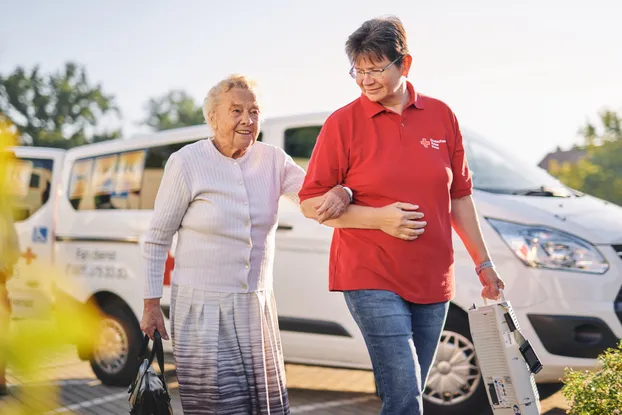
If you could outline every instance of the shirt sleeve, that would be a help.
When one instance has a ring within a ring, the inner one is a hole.
[[[320,196],[324,194],[335,186],[342,183],[346,176],[349,167],[348,146],[346,142],[346,134],[344,134],[345,123],[340,123],[337,117],[338,113],[330,116],[324,124],[317,138],[308,166],[306,175],[299,196],[301,201]]]
[[[145,276],[144,299],[161,298],[163,290],[163,285],[165,262],[175,234],[179,228],[186,211],[191,201],[190,192],[184,173],[182,161],[178,153],[173,153],[166,163],[162,179],[155,200],[153,215],[146,234],[143,247],[143,257],[145,261]]]
[[[461,198],[472,194],[472,175],[468,165],[466,154],[464,149],[462,137],[458,121],[455,115],[451,111],[451,123],[453,138],[453,149],[451,159],[453,178],[450,190],[451,199]]]
[[[295,162],[288,154],[283,151],[284,161],[281,184],[281,195],[284,195],[299,205],[300,202],[298,193],[301,189],[305,176],[305,170],[297,164]]]

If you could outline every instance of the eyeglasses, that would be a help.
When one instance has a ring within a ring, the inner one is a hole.
[[[353,67],[350,69],[349,73],[352,78],[357,79],[364,78],[365,75],[368,74],[374,79],[379,79],[385,71],[404,56],[398,56],[398,57],[382,69],[374,69],[367,71],[362,70],[358,70]]]

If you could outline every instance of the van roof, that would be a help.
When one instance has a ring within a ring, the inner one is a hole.
[[[161,143],[175,143],[210,137],[212,133],[211,129],[207,124],[192,126],[160,131],[140,133],[127,138],[122,138],[78,146],[68,150],[46,147],[18,146],[8,148],[19,154],[53,155],[66,153],[66,157],[70,159],[77,159],[90,156],[94,152],[105,152],[108,147],[113,152],[131,150],[137,148],[156,146]],[[279,116],[266,118],[262,124],[264,128],[281,124],[289,124],[293,122],[303,125],[307,123],[311,124],[322,123],[332,113],[325,111]],[[461,127],[464,139],[481,142],[489,141],[468,128]]]
[[[10,146],[5,149],[18,155],[35,154],[39,156],[52,155],[62,155],[68,151],[64,149],[50,147],[26,146]]]
[[[171,143],[188,141],[194,139],[208,138],[212,133],[211,129],[207,124],[199,125],[152,132],[140,133],[127,138],[122,138],[74,147],[68,151],[67,157],[71,159],[76,159],[98,152],[106,151],[107,146],[115,149],[113,151],[121,151],[148,146],[156,146],[160,143]],[[266,118],[262,124],[264,128],[274,124],[288,123],[294,121],[301,123],[324,121],[331,112],[316,112],[314,113],[297,114]]]

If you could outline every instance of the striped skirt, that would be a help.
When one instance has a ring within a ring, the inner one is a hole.
[[[197,414],[240,415],[281,415],[290,413],[285,377],[285,373],[275,300],[273,295],[268,293],[227,293],[206,291],[190,287],[173,285],[171,300],[171,333],[182,407],[185,415]]]

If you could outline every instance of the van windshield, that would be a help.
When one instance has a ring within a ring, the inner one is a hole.
[[[541,168],[518,160],[486,140],[469,133],[469,137],[465,134],[464,141],[468,162],[473,175],[473,185],[475,189],[494,193],[552,197],[570,197],[577,194]]]
[[[4,167],[6,178],[5,184],[7,188],[1,190],[12,199],[14,219],[17,222],[23,221],[27,219],[40,209],[48,200],[50,196],[50,192],[54,161],[49,159],[37,158],[24,158],[10,157]]]

